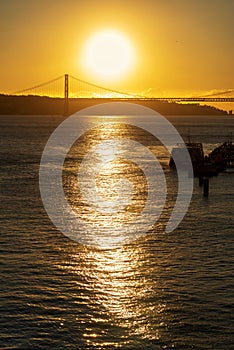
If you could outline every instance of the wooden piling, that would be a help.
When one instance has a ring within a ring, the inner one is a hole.
[[[209,179],[207,176],[205,179],[204,177],[203,188],[203,193],[204,197],[208,197],[209,195]]]

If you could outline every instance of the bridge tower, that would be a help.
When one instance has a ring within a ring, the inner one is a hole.
[[[64,79],[64,116],[68,116],[69,110],[69,75],[67,74],[65,74]]]

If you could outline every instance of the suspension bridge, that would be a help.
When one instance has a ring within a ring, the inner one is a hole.
[[[13,95],[34,95],[41,96],[58,97],[62,97],[66,99],[71,98],[113,98],[140,99],[155,100],[169,102],[234,102],[234,97],[221,96],[226,94],[234,94],[234,89],[223,92],[217,93],[207,96],[185,97],[149,97],[137,94],[124,92],[97,85],[77,78],[71,75],[65,74],[49,81],[40,84],[21,90],[14,92]]]
[[[46,96],[53,97],[74,98],[135,98],[144,98],[144,96],[140,96],[136,94],[132,94],[115,90],[97,85],[77,78],[70,75],[66,74],[56,78],[40,84],[21,90],[14,92],[13,95],[29,95]]]
[[[191,102],[209,103],[226,102],[224,103],[234,102],[234,97],[232,97],[234,93],[234,89],[205,96],[183,97],[148,97],[143,95],[118,91],[82,80],[71,75],[66,74],[56,78],[31,87],[14,92],[12,95],[21,96],[42,96],[62,98],[64,99],[64,114],[67,114],[68,109],[69,99],[99,98],[112,99],[112,100],[119,99],[123,100],[124,99],[133,101],[136,100],[170,102],[193,103]]]

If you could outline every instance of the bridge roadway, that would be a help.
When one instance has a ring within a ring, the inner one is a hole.
[[[223,98],[213,97],[169,97],[161,98],[153,97],[155,98],[141,97],[133,97],[131,98],[122,98],[125,99],[129,99],[132,101],[137,101],[141,100],[150,101],[172,102],[234,102],[234,98],[232,97],[228,98],[228,97]]]

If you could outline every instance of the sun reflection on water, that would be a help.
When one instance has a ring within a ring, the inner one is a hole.
[[[83,335],[87,345],[98,346],[105,348],[109,346],[117,346],[124,347],[137,339],[144,338],[157,341],[161,338],[161,329],[164,324],[164,313],[166,305],[161,298],[161,283],[160,279],[150,278],[149,260],[153,257],[145,251],[144,246],[137,245],[123,247],[118,249],[98,250],[87,248],[80,246],[77,252],[73,251],[69,257],[69,263],[65,266],[58,266],[70,270],[79,280],[78,285],[82,284],[87,292],[88,296],[84,293],[81,297],[85,304],[89,303],[91,310],[86,316],[90,321],[86,326],[84,330]],[[115,342],[115,336],[121,336],[122,340],[121,346]],[[155,297],[155,290],[158,290],[157,300]],[[112,327],[111,333],[108,328],[110,323]],[[105,342],[102,341],[105,335]],[[158,272],[154,269],[154,274]],[[98,328],[101,332],[96,332]],[[108,336],[110,341],[107,342]],[[158,270],[160,274],[160,266]]]
[[[162,295],[164,281],[160,278],[161,272],[160,263],[158,266],[156,256],[146,249],[144,242],[150,236],[143,236],[137,241],[116,248],[115,243],[124,241],[121,231],[122,223],[133,221],[143,210],[148,193],[148,183],[143,172],[136,163],[122,157],[126,137],[137,140],[152,150],[162,158],[166,156],[159,143],[139,129],[131,130],[128,125],[113,123],[109,121],[96,128],[92,129],[72,147],[64,164],[64,191],[68,201],[74,211],[94,227],[92,233],[97,238],[98,248],[79,245],[68,254],[68,263],[58,267],[67,269],[75,276],[74,281],[82,291],[79,302],[86,307],[85,321],[80,320],[78,315],[77,320],[84,323],[83,337],[86,345],[104,349],[106,348],[119,347],[125,348],[143,338],[157,342],[161,340],[162,330],[165,326],[165,311],[166,305]],[[77,172],[83,167],[83,175],[84,190],[80,190],[77,179]],[[89,164],[96,169],[94,182],[91,178]],[[136,157],[143,159],[145,155],[136,149]],[[91,162],[84,161],[88,152]],[[158,231],[163,231],[162,227],[158,225]],[[116,339],[123,339],[121,344]],[[108,234],[103,231],[109,229]],[[151,263],[155,260],[155,264]]]
[[[155,176],[160,178],[160,172],[150,157],[154,157],[149,149],[151,147],[160,148],[158,141],[150,134],[142,129],[126,124],[107,121],[91,129],[78,140],[71,148],[64,163],[63,176],[64,193],[74,213],[86,223],[85,237],[92,240],[94,244],[103,248],[113,248],[129,242],[137,235],[141,235],[148,223],[157,221],[157,213],[163,208],[162,204],[165,193],[162,183],[153,182],[153,186],[149,187],[149,177]],[[147,167],[147,176],[144,172]],[[151,199],[147,201],[149,194]]]

